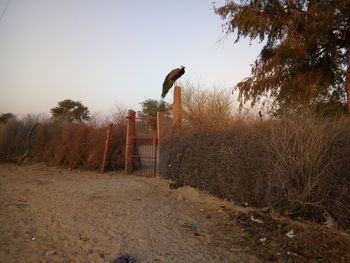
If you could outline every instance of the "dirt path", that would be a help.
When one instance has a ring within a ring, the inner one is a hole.
[[[272,213],[264,213],[253,208],[245,208],[234,206],[232,202],[223,201],[189,187],[183,187],[173,190],[169,188],[168,181],[160,178],[145,178],[112,173],[102,175],[98,173],[73,171],[50,167],[41,164],[18,166],[3,163],[0,167],[0,262],[31,262],[111,262],[123,253],[127,253],[137,259],[137,262],[184,262],[188,263],[197,262],[298,262],[350,262],[350,232],[331,230],[312,223],[292,221]],[[285,236],[293,229],[292,237]]]
[[[237,236],[231,233],[229,237],[223,232],[213,232],[219,225],[219,218],[223,216],[221,207],[229,204],[185,186],[176,190],[169,189],[167,181],[159,178],[150,179],[113,173],[103,175],[92,172],[79,172],[49,167],[39,164],[20,167],[4,163],[0,168],[0,262],[109,262],[125,252],[136,258],[138,262],[260,262],[257,258],[243,253],[230,251],[233,241]]]

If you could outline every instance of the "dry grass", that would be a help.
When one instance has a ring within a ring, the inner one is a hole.
[[[210,129],[218,126],[222,127],[227,125],[228,122],[232,119],[233,99],[229,90],[224,88],[204,89],[197,85],[188,82],[182,90],[182,102],[184,123],[188,125],[190,128],[198,130],[203,128]]]

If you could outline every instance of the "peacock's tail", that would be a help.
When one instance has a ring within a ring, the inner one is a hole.
[[[174,83],[174,81],[170,80],[166,80],[168,81],[164,81],[163,86],[163,88],[161,96],[163,99],[167,94],[169,90],[170,90]]]

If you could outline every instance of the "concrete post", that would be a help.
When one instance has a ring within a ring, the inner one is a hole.
[[[133,137],[135,136],[135,118],[136,112],[132,110],[128,110],[127,123],[126,145],[125,160],[125,173],[128,174],[132,173],[133,169],[133,160],[132,155],[134,154],[135,142]]]

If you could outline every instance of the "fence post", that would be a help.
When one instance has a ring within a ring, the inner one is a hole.
[[[134,149],[135,145],[133,136],[135,136],[135,111],[131,110],[128,110],[127,123],[126,145],[125,160],[125,173],[130,174],[128,173],[132,173],[133,169],[133,160],[132,156],[134,153]]]
[[[177,86],[174,89],[174,94],[173,103],[172,108],[173,106],[173,127],[175,131],[181,126],[182,116],[182,111],[181,92],[181,87]]]
[[[157,141],[158,139],[157,152],[156,161],[157,163],[156,176],[159,176],[160,165],[161,161],[161,145],[163,137],[164,127],[164,123],[165,113],[163,112],[157,112]]]
[[[157,112],[157,138],[159,142],[162,138],[163,129],[165,113],[163,112]]]
[[[109,123],[108,126],[106,138],[104,151],[102,163],[101,168],[101,173],[104,173],[105,165],[108,152],[109,148],[110,138],[113,125],[113,123]]]

